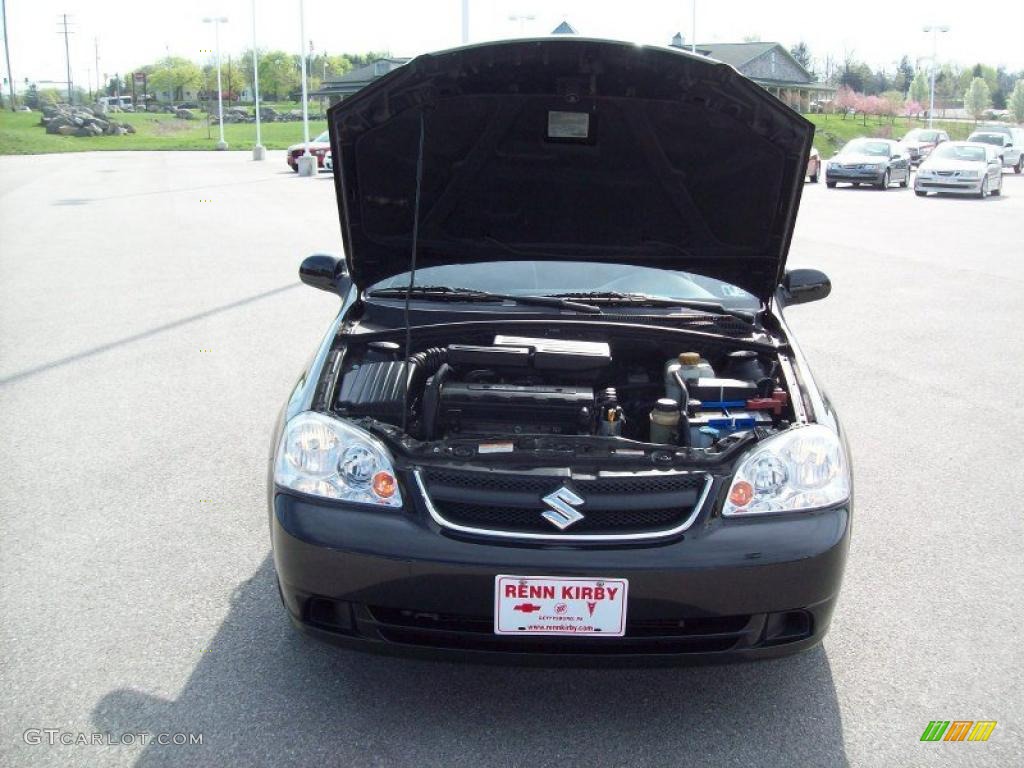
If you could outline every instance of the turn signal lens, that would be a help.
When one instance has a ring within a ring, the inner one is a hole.
[[[388,499],[393,496],[397,488],[397,482],[395,477],[388,472],[382,471],[374,474],[372,486],[374,494],[383,499]]]
[[[745,507],[753,498],[753,489],[750,483],[746,481],[738,481],[733,486],[729,495],[729,501],[737,507]]]

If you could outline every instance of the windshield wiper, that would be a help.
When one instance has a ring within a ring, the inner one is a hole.
[[[589,292],[559,294],[560,297],[585,299],[589,301],[598,301],[602,303],[638,306],[665,307],[691,309],[709,313],[729,316],[750,324],[756,324],[758,311],[745,311],[726,307],[720,303],[711,301],[695,299],[678,299],[639,293],[627,293],[612,291],[595,291]]]
[[[481,290],[443,286],[414,286],[411,291],[406,287],[398,287],[382,288],[369,292],[367,296],[388,298],[390,297],[405,298],[407,294],[412,298],[440,301],[506,301],[526,306],[541,306],[552,307],[590,314],[601,314],[601,309],[595,305],[574,301],[568,298],[555,296],[541,296],[494,293]]]

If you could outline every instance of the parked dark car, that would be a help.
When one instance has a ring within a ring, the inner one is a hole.
[[[838,595],[850,538],[853,482],[845,442],[832,405],[813,377],[783,315],[788,306],[827,297],[830,280],[816,269],[785,270],[814,130],[811,123],[727,65],[683,51],[580,38],[547,38],[470,46],[419,57],[329,109],[328,120],[345,260],[314,254],[299,269],[304,283],[339,295],[341,308],[288,399],[277,426],[269,469],[269,522],[280,595],[295,626],[319,638],[368,650],[479,660],[624,663],[774,657],[812,647],[825,636]],[[742,162],[721,162],[737,145],[746,148]]]
[[[855,186],[867,184],[886,191],[892,182],[898,182],[901,187],[908,187],[910,179],[910,161],[898,142],[885,139],[858,138],[847,143],[826,165],[826,186],[834,189],[839,182],[849,183]]]

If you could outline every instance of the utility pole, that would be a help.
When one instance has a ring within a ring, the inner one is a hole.
[[[62,14],[62,21],[57,24],[63,28],[63,32],[57,32],[64,35],[66,60],[67,80],[67,85],[68,103],[71,104],[73,100],[72,95],[72,83],[68,36],[72,33],[68,30],[69,23],[67,14]]]
[[[0,13],[2,13],[4,46],[6,61],[6,67],[10,99],[10,107],[12,112],[16,110],[14,84],[14,79],[11,70],[8,40],[5,0],[0,0]]]
[[[94,37],[94,49],[96,73],[97,88],[96,89],[98,98],[100,88],[100,70],[99,65],[98,42],[98,38]]]
[[[469,0],[462,0],[461,33],[461,41],[463,45],[469,44]]]

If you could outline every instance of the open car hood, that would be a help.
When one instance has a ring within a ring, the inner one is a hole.
[[[416,267],[518,259],[614,262],[688,271],[723,280],[768,301],[781,278],[793,231],[814,125],[728,65],[680,50],[585,38],[545,38],[468,46],[418,57],[328,110],[338,203],[348,269],[360,288],[410,269],[418,150],[423,129],[423,160]]]

